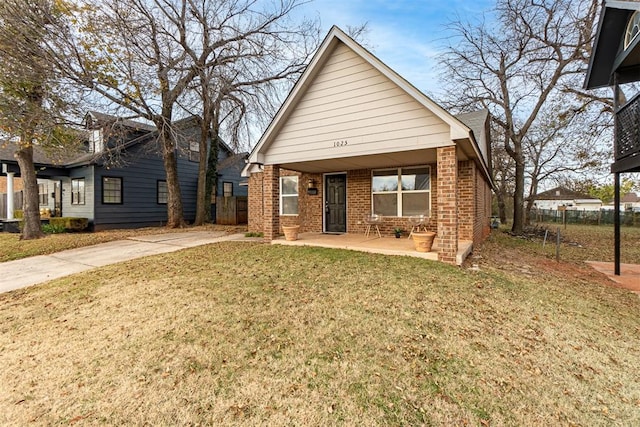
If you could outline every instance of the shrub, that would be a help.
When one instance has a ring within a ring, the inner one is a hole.
[[[58,224],[54,224],[48,223],[50,224],[43,224],[42,226],[42,230],[44,233],[51,234],[55,234],[62,233],[66,232],[66,228],[63,226]]]
[[[264,236],[262,232],[247,232],[246,234],[245,232],[245,237],[262,237]]]
[[[17,219],[23,219],[24,215],[23,210],[14,210],[14,218]]]
[[[88,218],[66,217],[52,217],[49,221],[50,226],[61,227],[70,231],[80,231],[85,230],[88,226]]]

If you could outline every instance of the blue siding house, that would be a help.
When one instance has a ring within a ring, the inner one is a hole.
[[[71,155],[61,163],[49,162],[42,153],[38,153],[38,176],[47,190],[41,198],[41,206],[49,209],[54,216],[79,217],[88,218],[93,229],[133,228],[165,225],[167,218],[167,192],[165,171],[154,126],[91,111],[85,118],[87,136],[82,152]],[[175,122],[177,141],[178,172],[185,220],[191,223],[195,218],[200,129],[198,116]],[[219,146],[218,185],[216,191],[217,196],[230,195],[241,199],[247,195],[247,188],[240,185],[240,172],[244,164],[245,155],[235,153],[222,142]],[[4,159],[5,155],[0,161],[8,166],[4,168],[19,172],[16,165],[10,165],[12,159]]]

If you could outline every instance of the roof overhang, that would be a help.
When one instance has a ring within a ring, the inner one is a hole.
[[[618,83],[625,83],[640,80],[640,67],[632,61],[622,61],[618,57],[620,45],[622,43],[628,20],[634,12],[640,10],[640,2],[634,1],[605,1],[601,12],[586,78],[584,84],[584,89],[594,89],[613,85],[614,70],[618,73]],[[631,52],[640,53],[640,37],[637,37],[631,46]]]

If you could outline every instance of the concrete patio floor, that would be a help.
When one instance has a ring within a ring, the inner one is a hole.
[[[611,280],[616,283],[616,286],[630,290],[640,295],[640,264],[620,264],[620,275],[616,276],[614,273],[614,263],[610,262],[606,262],[586,261],[586,263],[596,270],[606,275]]]
[[[295,246],[313,246],[329,248],[354,250],[357,251],[390,255],[411,256],[438,261],[438,238],[435,239],[431,252],[425,253],[416,251],[413,241],[405,236],[400,238],[390,237],[365,236],[362,234],[335,234],[313,233],[299,233],[297,241],[286,241],[283,236],[270,242],[274,244]],[[461,265],[466,256],[471,252],[472,246],[472,241],[458,241],[458,252],[456,261],[457,265]]]

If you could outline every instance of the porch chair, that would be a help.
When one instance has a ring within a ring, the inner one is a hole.
[[[415,215],[408,218],[408,222],[411,227],[411,230],[409,234],[408,238],[411,238],[414,232],[419,233],[422,227],[427,232],[427,225],[429,221],[428,214],[423,214],[419,215]]]
[[[375,230],[379,238],[381,238],[381,234],[378,225],[382,223],[383,219],[383,215],[373,214],[368,214],[364,216],[364,221],[366,225],[365,235],[367,238],[370,234],[372,227],[375,227]]]

